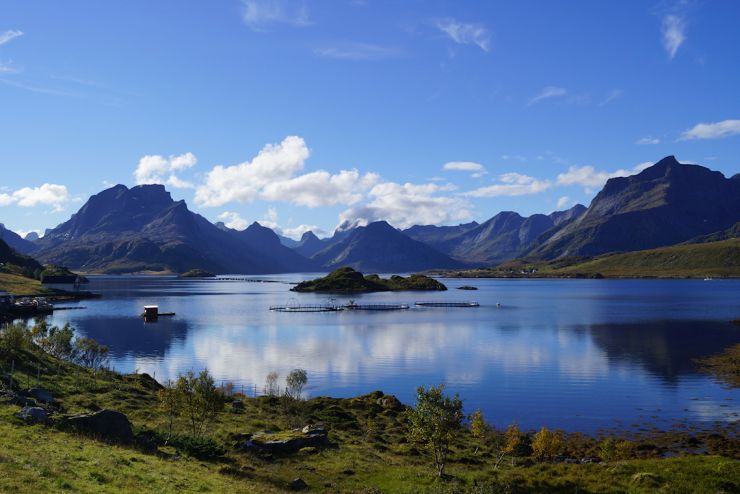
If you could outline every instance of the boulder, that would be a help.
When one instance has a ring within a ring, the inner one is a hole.
[[[395,410],[403,408],[402,403],[393,395],[386,395],[375,400],[377,404],[386,409],[393,409]]]
[[[307,489],[308,487],[307,483],[302,479],[301,478],[297,478],[290,481],[288,485],[289,489],[295,491],[299,491]]]
[[[54,398],[51,392],[47,390],[40,388],[33,388],[28,391],[28,395],[34,398],[41,403],[45,403],[50,404],[54,403]]]
[[[237,411],[244,410],[244,402],[240,400],[234,400],[231,404],[233,410]]]
[[[123,413],[117,411],[105,409],[95,413],[78,415],[70,417],[63,421],[62,425],[87,435],[90,435],[103,440],[119,443],[132,443],[134,436],[131,423]]]
[[[305,433],[300,430],[292,437],[273,437],[273,434],[267,433],[261,433],[253,435],[250,439],[239,444],[239,447],[246,450],[260,453],[268,453],[280,455],[295,453],[306,447],[313,447],[317,448],[329,446],[326,430],[319,428],[314,428]]]
[[[26,406],[14,415],[29,424],[34,424],[38,423],[45,424],[49,422],[48,414],[46,410],[40,407],[30,407]]]

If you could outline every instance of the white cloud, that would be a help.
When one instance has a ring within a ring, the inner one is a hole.
[[[700,123],[682,133],[679,140],[708,139],[715,139],[727,137],[734,135],[740,134],[740,120],[725,120],[720,122],[710,123]]]
[[[58,212],[63,210],[63,205],[71,200],[68,189],[63,185],[45,183],[38,187],[24,187],[11,193],[0,193],[0,206],[6,206],[14,204],[23,207],[34,207],[38,205],[48,205],[52,206],[54,211]]]
[[[232,229],[238,230],[242,230],[246,229],[249,224],[247,220],[240,216],[237,212],[226,211],[218,215],[218,219],[224,222],[225,226]]]
[[[195,196],[196,203],[203,206],[219,206],[231,202],[251,202],[259,197],[262,189],[272,182],[288,180],[297,172],[303,169],[305,160],[309,157],[310,151],[301,137],[288,136],[279,144],[267,144],[253,160],[236,165],[225,167],[220,165],[215,167],[207,174],[205,183],[197,188]]]
[[[475,23],[463,23],[453,19],[445,19],[437,22],[437,27],[446,34],[454,41],[459,44],[472,44],[476,45],[484,51],[489,51],[490,43],[490,35],[488,31],[483,25]]]
[[[300,239],[303,234],[309,231],[311,231],[318,236],[319,235],[323,235],[327,232],[315,225],[309,224],[302,224],[297,226],[293,227],[282,228],[282,235],[291,238],[296,239]]]
[[[261,193],[263,199],[274,201],[283,201],[312,208],[322,206],[328,206],[340,204],[350,205],[359,202],[363,197],[364,193],[379,180],[379,176],[373,173],[362,175],[356,170],[343,170],[336,174],[331,174],[325,171],[316,171],[286,180],[271,182],[264,187]]]
[[[443,170],[476,171],[482,171],[486,169],[482,165],[474,162],[448,162],[443,165]]]
[[[144,156],[140,159],[136,169],[133,174],[137,185],[157,183],[160,184],[166,184],[176,188],[193,188],[194,185],[177,177],[174,172],[186,169],[193,166],[197,163],[197,159],[194,154],[189,152],[181,155],[172,155],[167,158],[160,155],[148,155]],[[163,178],[169,174],[168,178]]]
[[[344,43],[336,45],[317,47],[312,52],[317,56],[341,60],[363,61],[378,60],[391,58],[395,58],[401,54],[400,50],[396,48],[366,43]]]
[[[247,26],[254,31],[264,31],[270,26],[276,24],[285,24],[302,27],[312,24],[309,17],[308,9],[303,1],[299,0],[242,0],[243,6],[243,19]]]
[[[465,195],[475,197],[521,196],[540,193],[552,188],[552,183],[548,180],[538,180],[533,177],[513,172],[499,175],[499,183],[490,186],[482,187],[466,193]]]
[[[340,214],[340,224],[347,222],[352,224],[363,225],[374,221],[385,220],[396,227],[405,228],[418,224],[442,224],[469,220],[472,216],[472,205],[467,201],[458,197],[453,197],[438,195],[439,192],[449,191],[449,187],[430,183],[422,184],[383,182],[374,186],[368,194],[373,199],[367,204],[354,208],[349,209]]]
[[[365,192],[378,182],[379,176],[373,173],[360,174],[357,170],[341,170],[337,175],[321,170],[295,176],[303,169],[305,161],[311,154],[302,137],[288,136],[279,144],[265,146],[255,158],[251,161],[228,167],[216,166],[207,175],[205,183],[196,189],[195,202],[202,206],[219,206],[231,202],[251,202],[258,199],[287,202],[301,206],[314,207],[342,204],[353,204],[361,200]]]
[[[558,199],[557,204],[557,208],[560,209],[566,207],[571,201],[569,197],[567,196],[563,196]]]
[[[683,18],[677,15],[672,14],[664,17],[662,21],[662,38],[663,46],[672,60],[675,56],[677,51],[686,39],[685,32],[685,22]]]
[[[528,106],[531,106],[542,101],[547,99],[565,96],[567,94],[567,90],[564,88],[552,86],[547,86],[541,90],[538,94],[530,99]]]
[[[19,30],[8,30],[0,34],[0,46],[14,39],[23,35],[24,33]]]
[[[12,74],[20,72],[20,69],[19,69],[14,66],[13,65],[12,61],[8,62],[0,62],[0,74]]]
[[[655,145],[660,143],[660,139],[648,136],[638,139],[635,144],[642,145]]]
[[[470,175],[474,178],[480,178],[488,173],[484,166],[478,163],[472,162],[448,162],[443,165],[443,170],[448,171],[467,171],[474,172]]]
[[[597,171],[593,166],[582,166],[584,167],[573,166],[569,167],[568,171],[557,176],[557,185],[580,185],[585,187],[587,192],[591,193],[594,190],[603,186],[609,178],[622,177],[634,175],[653,165],[653,162],[644,162],[630,169],[620,169],[613,172]]]

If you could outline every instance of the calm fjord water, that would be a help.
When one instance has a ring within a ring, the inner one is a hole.
[[[665,427],[682,420],[690,422],[737,421],[740,417],[740,391],[724,389],[707,377],[696,373],[691,359],[718,352],[740,341],[740,328],[726,322],[740,316],[740,280],[443,280],[451,290],[439,293],[379,293],[354,297],[360,303],[430,300],[477,300],[482,307],[449,309],[429,308],[394,312],[270,313],[268,306],[289,302],[324,303],[328,296],[290,293],[288,283],[313,278],[309,273],[260,277],[251,280],[275,280],[281,283],[177,279],[169,277],[92,277],[89,289],[103,294],[103,298],[79,303],[88,309],[56,312],[51,320],[55,324],[71,323],[80,332],[110,346],[112,367],[125,372],[146,372],[163,381],[189,369],[208,368],[219,381],[234,381],[237,390],[260,390],[268,373],[275,370],[284,376],[296,366],[308,370],[308,395],[352,396],[380,389],[412,405],[416,386],[445,382],[451,391],[460,393],[468,413],[480,407],[489,421],[499,427],[516,420],[525,428],[545,426],[590,432],[602,428],[629,427],[647,423]],[[159,304],[161,311],[175,311],[178,316],[147,324],[139,316],[145,304]],[[454,288],[473,283],[479,291],[461,291]]]

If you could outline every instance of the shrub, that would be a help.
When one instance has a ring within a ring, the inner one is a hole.
[[[417,407],[409,411],[410,433],[412,439],[425,445],[432,454],[433,462],[439,477],[444,476],[444,470],[446,463],[450,442],[462,427],[462,422],[464,418],[462,401],[456,393],[452,398],[444,394],[444,383],[436,387],[432,386],[426,389],[422,386],[417,389]]]
[[[533,437],[531,444],[534,456],[539,459],[552,458],[561,453],[563,446],[562,433],[551,431],[543,426]]]
[[[286,378],[286,395],[295,399],[301,399],[302,391],[307,382],[307,372],[303,369],[295,369],[290,372]]]
[[[16,323],[12,324],[8,324],[0,329],[0,347],[9,352],[18,352],[27,349],[31,342],[31,337],[30,333],[25,325],[21,323]]]

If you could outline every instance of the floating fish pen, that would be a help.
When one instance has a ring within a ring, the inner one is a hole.
[[[268,310],[279,312],[299,312],[303,313],[310,312],[335,312],[343,310],[343,308],[339,306],[333,305],[284,305],[280,306],[270,306]]]
[[[419,307],[442,307],[446,308],[467,307],[478,307],[479,303],[475,302],[465,301],[421,301],[419,302],[415,302],[415,305]]]
[[[344,309],[351,310],[383,311],[402,310],[409,309],[409,305],[403,304],[359,304],[351,303],[343,306]]]

